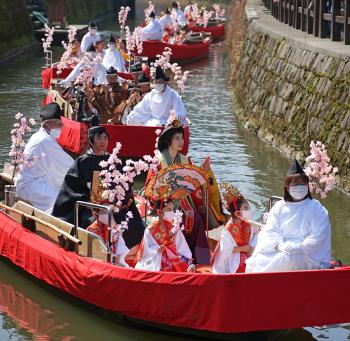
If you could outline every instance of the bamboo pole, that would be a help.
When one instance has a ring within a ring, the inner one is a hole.
[[[264,226],[264,224],[259,223],[252,220],[247,220],[249,224],[254,225],[260,228]]]
[[[0,203],[0,207],[5,209],[6,210],[14,212],[34,221],[44,225],[59,233],[74,243],[80,245],[82,244],[82,241],[72,236],[66,232],[51,224],[41,219],[34,216],[29,215],[23,212],[13,208]]]

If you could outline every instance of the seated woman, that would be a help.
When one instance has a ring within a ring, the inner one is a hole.
[[[136,264],[135,268],[154,271],[164,271],[185,272],[188,270],[188,266],[191,264],[192,254],[184,237],[181,231],[179,230],[173,232],[174,206],[174,202],[170,200],[166,201],[158,201],[155,203],[158,219],[145,229],[144,237],[138,251],[138,261]]]
[[[76,159],[73,165],[66,174],[63,184],[55,203],[52,215],[70,223],[74,224],[74,209],[76,201],[95,202],[95,200],[91,200],[91,192],[94,172],[100,172],[102,169],[100,165],[100,161],[107,161],[109,157],[107,150],[109,139],[108,134],[104,127],[98,126],[89,129],[88,135],[89,139],[90,147],[86,153]],[[130,190],[125,194],[125,198],[122,204],[122,208],[114,216],[115,222],[118,224],[126,219],[126,216],[129,211],[133,214],[133,218],[129,222],[129,228],[124,232],[124,237],[127,247],[131,248],[140,243],[143,236],[144,226],[141,218],[134,201],[133,191],[130,186]],[[81,208],[79,218],[79,226],[86,229],[94,220],[91,210],[87,208]],[[122,171],[122,165],[118,165],[120,171]]]
[[[221,238],[212,258],[213,265],[212,270],[213,273],[244,273],[246,266],[245,261],[251,254],[256,243],[256,239],[251,227],[247,220],[251,219],[251,213],[248,201],[246,200],[238,190],[229,184],[223,183],[223,187],[225,190],[224,196],[227,209],[231,212],[231,217],[222,232]]]
[[[258,235],[257,244],[252,256],[246,262],[247,265],[246,272],[272,272],[329,268],[331,257],[331,234],[330,223],[327,210],[316,200],[312,198],[309,188],[309,179],[298,162],[294,160],[285,179],[284,192],[284,199],[276,203],[269,213],[266,225]]]
[[[112,234],[112,238],[113,242],[112,247],[112,251],[114,258],[114,263],[121,266],[126,267],[130,266],[125,262],[125,258],[128,254],[130,250],[126,245],[122,234],[119,230],[115,228],[116,224],[113,216],[111,220]],[[96,220],[93,224],[88,227],[87,230],[96,234],[102,238],[107,244],[108,240],[108,213],[105,211],[98,212],[94,212],[94,217],[95,215]]]
[[[194,258],[194,262],[200,264],[210,264],[210,255],[205,230],[204,222],[207,217],[205,213],[204,201],[201,190],[194,192],[192,196],[190,195],[180,200],[175,200],[175,205],[181,209],[184,213],[184,234]],[[180,124],[179,119],[174,119],[172,123],[163,131],[158,140],[158,148],[161,153],[160,161],[157,170],[161,170],[175,164],[192,164],[190,158],[180,153],[184,145],[184,129]],[[208,224],[210,228],[218,227],[225,219],[222,213],[219,192],[215,178],[210,169],[211,157],[206,157],[201,167],[204,171],[208,172],[212,180],[210,187],[210,194],[211,200],[209,210],[209,219]],[[146,186],[150,179],[156,174],[151,170],[148,175],[146,181]]]

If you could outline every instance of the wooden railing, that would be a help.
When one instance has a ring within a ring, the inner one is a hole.
[[[340,41],[347,45],[350,45],[350,0],[262,0],[265,7],[269,9],[272,15],[278,20],[290,26],[321,38],[328,38],[334,41]]]

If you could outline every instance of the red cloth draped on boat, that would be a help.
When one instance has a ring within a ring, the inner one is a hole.
[[[72,70],[72,68],[63,68],[61,71],[61,73],[58,73],[58,70],[59,69],[50,67],[51,68],[46,68],[46,69],[42,71],[42,88],[45,89],[49,89],[51,85],[52,79],[57,78],[61,79],[65,79],[70,73]]]
[[[0,212],[0,254],[30,274],[50,285],[76,298],[113,312],[133,318],[171,326],[226,333],[260,330],[297,328],[305,326],[332,324],[350,321],[350,298],[348,294],[350,279],[350,267],[330,270],[318,270],[276,273],[259,273],[223,275],[200,273],[151,272],[129,268],[123,268],[89,258],[85,258],[73,252],[69,252],[31,232]]]

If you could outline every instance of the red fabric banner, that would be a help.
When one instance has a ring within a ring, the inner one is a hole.
[[[49,89],[51,85],[52,79],[58,78],[59,79],[65,79],[70,73],[73,69],[71,68],[63,68],[61,71],[61,73],[58,73],[58,69],[54,67],[55,68],[47,68],[42,71],[42,88],[45,89]]]
[[[120,151],[120,156],[125,157],[142,157],[145,155],[152,155],[154,154],[156,138],[157,136],[155,132],[158,129],[164,130],[164,127],[153,127],[139,126],[117,125],[103,125],[108,132],[109,136],[109,142],[108,151],[111,153],[117,142],[119,142],[123,145]],[[182,152],[186,155],[188,151],[189,143],[189,127],[185,127],[185,134],[184,138],[185,142]]]
[[[60,145],[65,149],[76,154],[80,154],[85,152],[88,147],[88,127],[86,124],[68,119],[64,117],[61,118],[63,126],[60,136],[57,140]]]
[[[348,293],[350,282],[350,267],[331,270],[322,270],[275,273],[219,275],[200,273],[151,272],[126,268],[122,268],[103,262],[79,256],[75,253],[66,251],[24,228],[4,214],[0,212],[0,254],[21,268],[46,283],[73,296],[107,310],[138,319],[172,326],[227,333],[262,330],[296,328],[306,326],[340,323],[350,321],[350,297]]]

